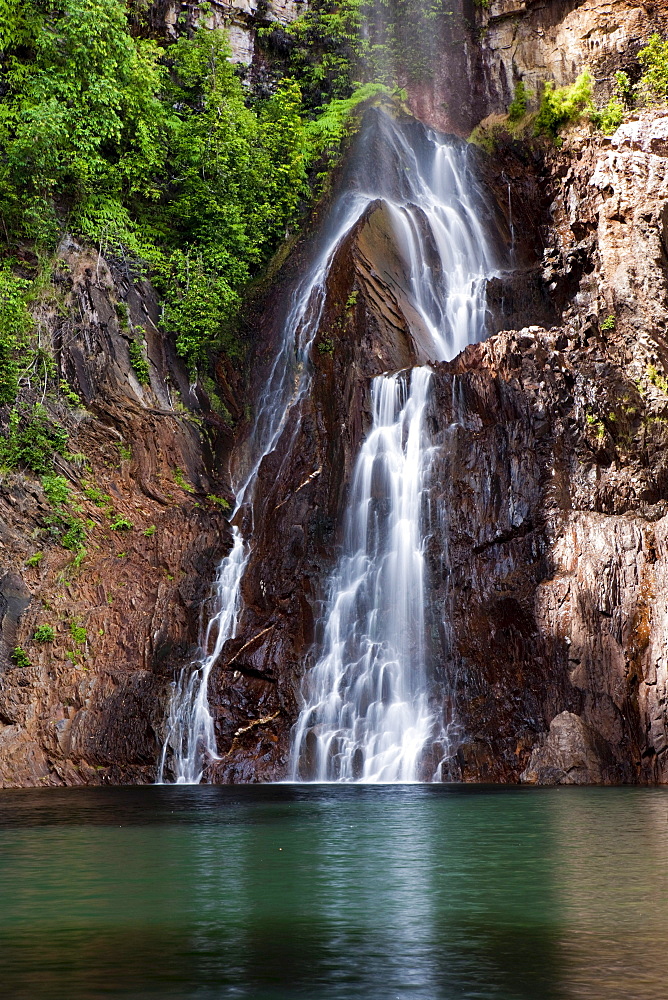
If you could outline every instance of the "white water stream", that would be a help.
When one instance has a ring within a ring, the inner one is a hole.
[[[296,727],[293,745],[293,776],[303,773],[300,761],[307,747],[312,760],[309,775],[317,779],[411,780],[417,777],[424,748],[435,736],[435,722],[430,709],[425,664],[423,500],[431,450],[422,420],[429,387],[430,369],[422,367],[411,372],[378,377],[373,384],[373,425],[357,460],[346,523],[344,553],[330,583],[323,652],[309,675],[304,707]],[[485,334],[485,280],[493,271],[493,261],[480,217],[486,203],[468,175],[466,148],[421,131],[416,145],[389,115],[377,114],[375,144],[365,155],[363,135],[343,194],[336,200],[305,278],[296,289],[237,480],[232,547],[221,563],[213,591],[214,612],[202,624],[199,656],[174,685],[158,780],[166,781],[169,758],[176,783],[199,783],[207,761],[217,757],[213,718],[209,709],[208,680],[226,642],[236,634],[241,585],[252,542],[234,522],[241,505],[252,504],[254,486],[262,459],[275,449],[290,415],[310,386],[309,356],[323,310],[329,266],[341,242],[371,203],[382,198],[389,210],[397,249],[403,260],[413,303],[430,341],[428,358],[445,361]],[[379,135],[383,156],[377,157]]]
[[[431,710],[425,611],[425,504],[432,450],[424,419],[431,376],[428,366],[403,373],[379,376],[372,385],[373,423],[357,458],[346,516],[343,553],[330,582],[321,655],[306,677],[303,708],[293,734],[292,775],[295,780],[393,782],[438,778],[443,757],[448,755],[448,734],[441,715]],[[412,192],[404,204],[389,203],[397,249],[403,258],[413,302],[430,337],[433,360],[448,360],[485,334],[485,282],[493,272],[493,256],[478,214],[484,204],[470,184],[462,148],[431,136],[429,144],[405,162]],[[433,749],[439,747],[439,760],[434,767]]]
[[[369,204],[370,198],[355,192],[341,198],[333,210],[330,224],[310,269],[296,292],[284,324],[279,349],[270,370],[252,432],[245,447],[245,461],[235,483],[236,501],[231,517],[233,546],[221,562],[212,594],[214,612],[207,621],[203,612],[200,630],[200,653],[195,663],[184,669],[174,686],[170,702],[166,736],[159,763],[158,784],[166,780],[168,755],[172,753],[173,780],[179,784],[196,784],[201,781],[206,762],[217,758],[214,724],[209,706],[208,680],[226,642],[235,635],[241,603],[241,584],[250,554],[250,539],[245,539],[234,519],[245,503],[252,504],[253,490],[262,459],[272,452],[285,426],[289,413],[308,390],[310,375],[308,359],[325,301],[327,277],[331,260],[340,242]]]

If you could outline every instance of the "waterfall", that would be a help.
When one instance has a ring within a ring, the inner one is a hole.
[[[392,782],[440,777],[442,761],[433,767],[433,750],[438,747],[441,759],[448,754],[447,726],[431,708],[425,611],[426,499],[432,449],[424,419],[431,375],[428,365],[408,372],[378,376],[372,383],[372,425],[356,461],[346,515],[342,556],[329,584],[321,654],[305,678],[304,704],[293,733],[292,772],[293,779]],[[398,251],[402,256],[414,305],[430,339],[433,360],[449,360],[470,343],[485,336],[485,284],[494,271],[493,255],[480,218],[485,203],[471,183],[462,146],[431,134],[422,149],[404,149],[403,199],[387,199]]]
[[[308,390],[310,372],[308,360],[325,302],[325,284],[331,260],[340,242],[369,204],[370,197],[354,191],[343,195],[334,206],[328,224],[318,243],[311,267],[297,289],[283,326],[279,347],[260,397],[261,402],[239,466],[240,470],[234,484],[236,500],[232,516],[232,547],[220,564],[212,593],[213,611],[209,619],[203,611],[200,629],[200,652],[194,663],[183,669],[173,687],[169,705],[166,732],[158,769],[158,784],[165,781],[168,757],[171,749],[174,782],[195,785],[201,781],[207,761],[217,759],[214,721],[209,707],[208,688],[209,677],[227,641],[235,636],[241,602],[241,585],[250,554],[250,540],[244,537],[235,519],[246,503],[252,508],[253,490],[262,459],[272,452],[281,435],[290,412]]]
[[[341,242],[373,202],[382,200],[390,213],[396,243],[427,341],[426,356],[433,361],[448,359],[485,333],[485,282],[493,267],[482,218],[488,212],[484,197],[471,179],[465,143],[447,141],[419,127],[402,126],[386,113],[378,110],[363,127],[322,232],[312,242],[309,267],[292,295],[252,429],[236,458],[235,507],[232,513],[232,547],[219,566],[210,601],[203,608],[198,655],[173,685],[157,781],[164,782],[170,769],[177,783],[200,783],[208,761],[217,759],[215,729],[208,698],[209,678],[228,640],[235,636],[241,605],[241,586],[251,550],[254,485],[263,459],[274,450],[289,423],[288,417],[310,389],[310,355],[325,304],[328,272]],[[307,742],[318,741],[319,777],[363,777],[369,780],[408,780],[416,774],[425,742],[433,727],[425,678],[423,530],[421,512],[431,452],[422,421],[431,371],[427,368],[377,378],[372,386],[374,423],[358,459],[347,522],[345,552],[331,583],[324,652],[313,669],[294,745],[294,774],[300,774],[299,759]],[[382,503],[372,504],[367,490],[386,490]],[[344,592],[353,588],[353,599],[347,603]],[[332,708],[341,701],[339,716]]]

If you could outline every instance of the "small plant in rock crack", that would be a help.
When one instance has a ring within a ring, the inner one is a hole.
[[[126,518],[117,515],[112,521],[110,528],[114,531],[118,531],[133,530],[133,523]]]
[[[594,415],[587,413],[586,418],[587,423],[591,428],[600,443],[605,438],[605,428],[603,422]]]
[[[69,627],[70,635],[77,644],[84,645],[87,639],[87,632],[86,628],[75,621],[71,621]]]
[[[71,497],[71,491],[68,482],[63,476],[57,475],[44,475],[41,480],[43,489],[47,498],[52,505],[57,506],[68,503]]]
[[[180,488],[189,493],[194,493],[195,491],[194,487],[186,481],[183,471],[177,466],[173,471],[173,479]]]
[[[130,364],[140,385],[148,385],[150,382],[150,373],[149,364],[144,354],[141,344],[136,340],[131,340],[128,346]]]
[[[27,558],[25,561],[25,565],[29,567],[34,567],[38,566],[44,557],[44,553],[40,551]]]
[[[30,411],[13,407],[9,414],[6,430],[6,436],[0,436],[0,467],[13,468],[24,467],[38,474],[48,474],[52,468],[55,454],[65,455],[68,438],[66,431],[52,422],[45,408],[39,404],[35,404]]]
[[[130,325],[129,309],[126,302],[120,301],[115,304],[115,310],[122,330],[130,330]]]
[[[81,547],[86,537],[86,524],[74,515],[67,512],[61,508],[44,519],[54,535],[59,536],[60,544],[68,550],[75,551]]]
[[[51,625],[45,624],[37,627],[33,635],[33,639],[37,642],[44,643],[54,642],[55,634],[54,628]]]
[[[607,332],[614,331],[616,326],[616,321],[614,315],[608,315],[603,321],[600,325],[600,330],[603,332]]]
[[[80,569],[87,555],[87,550],[85,546],[81,545],[77,550],[75,555],[70,564],[70,569],[76,571]]]
[[[107,508],[111,509],[112,501],[110,496],[88,481],[82,481],[82,491],[85,497],[98,507],[103,509]]]
[[[230,509],[230,505],[228,501],[223,497],[212,494],[208,494],[205,499],[226,512]]]
[[[61,379],[59,383],[60,392],[71,406],[79,408],[83,405],[80,396],[76,393],[65,379]]]
[[[533,92],[527,88],[523,81],[519,80],[515,85],[513,99],[508,108],[508,117],[510,121],[514,123],[518,122],[526,115],[529,101],[533,96]]]
[[[32,664],[26,652],[19,646],[16,646],[11,655],[11,659],[15,666],[22,668],[29,668]]]
[[[653,365],[647,365],[647,373],[650,383],[664,394],[668,395],[668,379],[660,374],[656,367]]]

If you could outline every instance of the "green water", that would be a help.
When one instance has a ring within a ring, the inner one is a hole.
[[[441,1000],[446,998],[656,1000],[668,996],[668,790],[656,789],[509,789],[457,786],[283,786],[0,791],[0,995],[4,998],[176,998],[262,1000]]]

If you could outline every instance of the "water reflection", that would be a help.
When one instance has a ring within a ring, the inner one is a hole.
[[[558,884],[562,907],[567,915],[567,929],[560,942],[567,996],[593,996],[592,984],[596,983],[600,996],[610,1000],[625,1000],[630,997],[660,997],[666,994],[666,962],[668,879],[668,796],[661,790],[648,790],[632,797],[608,795],[604,789],[591,789],[586,797],[574,797],[567,812],[558,799],[550,803],[550,815],[555,834],[555,857],[558,867]]]
[[[664,903],[668,882],[668,793],[649,789],[503,789],[456,786],[351,786],[270,786],[234,789],[200,787],[0,793],[0,978],[4,995],[13,998],[184,998],[260,1000],[404,1000],[497,1000],[654,999],[663,995],[668,972],[668,915]]]

